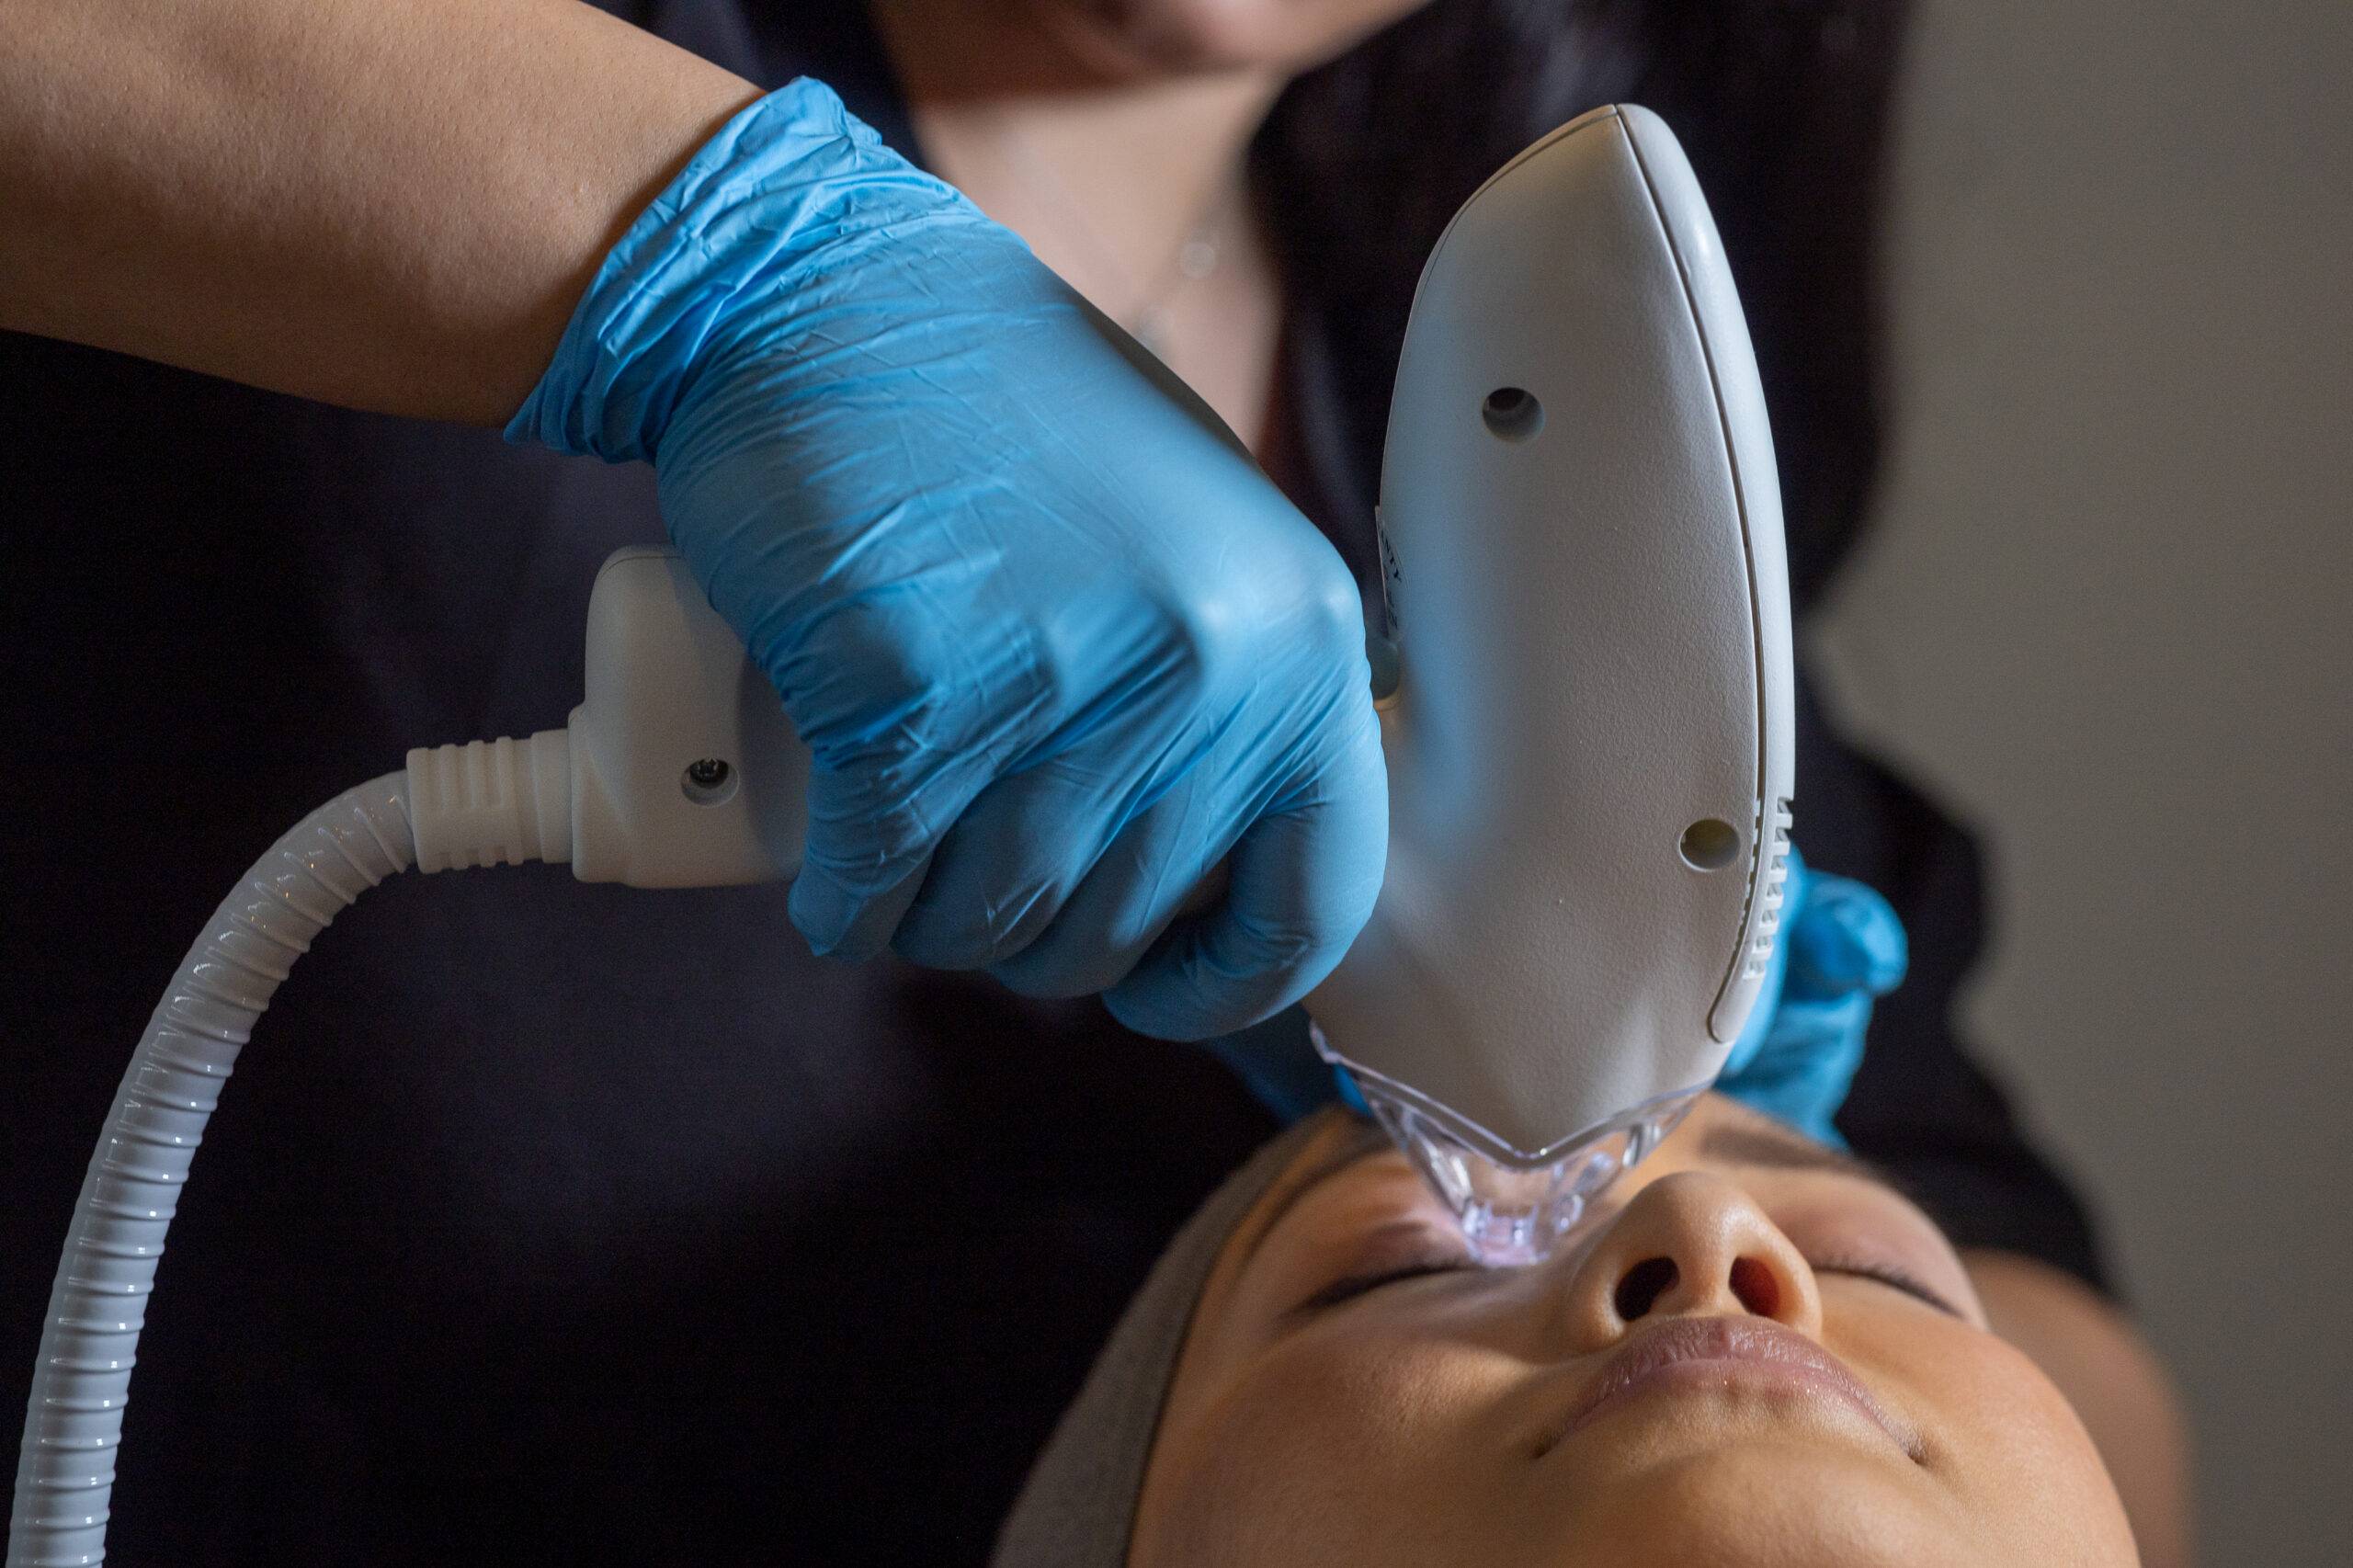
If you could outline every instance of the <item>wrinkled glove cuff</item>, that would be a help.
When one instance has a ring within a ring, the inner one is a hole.
[[[801,77],[740,111],[696,153],[608,254],[576,307],[548,369],[505,431],[507,440],[611,461],[655,460],[671,423],[700,376],[745,334],[736,322],[751,306],[760,338],[772,341],[790,331],[773,305],[821,268],[827,249],[878,227],[919,224],[933,217],[968,224],[979,216],[959,194],[892,152],[820,82]]]

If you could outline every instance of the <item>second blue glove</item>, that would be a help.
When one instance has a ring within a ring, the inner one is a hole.
[[[1793,848],[1782,929],[1767,984],[1715,1086],[1722,1092],[1788,1122],[1819,1142],[1844,1146],[1832,1122],[1863,1056],[1866,1032],[1875,1001],[1899,985],[1908,964],[1908,945],[1901,921],[1883,897],[1863,883],[1809,869]]]

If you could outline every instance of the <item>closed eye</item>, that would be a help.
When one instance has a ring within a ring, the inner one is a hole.
[[[1347,1277],[1324,1288],[1300,1305],[1299,1312],[1323,1312],[1392,1285],[1431,1276],[1477,1270],[1480,1267],[1463,1256],[1419,1258],[1403,1265]],[[1966,1321],[1966,1314],[1941,1295],[1902,1270],[1878,1264],[1841,1259],[1811,1263],[1813,1273],[1867,1279],[1905,1294],[1949,1316]]]
[[[1966,1321],[1966,1314],[1941,1295],[1901,1270],[1875,1264],[1840,1260],[1812,1263],[1811,1267],[1816,1275],[1837,1275],[1871,1280],[1908,1295],[1950,1316]]]
[[[1436,1275],[1474,1271],[1480,1267],[1463,1256],[1425,1257],[1399,1266],[1347,1277],[1324,1288],[1301,1304],[1297,1310],[1302,1312],[1323,1312],[1391,1285]]]

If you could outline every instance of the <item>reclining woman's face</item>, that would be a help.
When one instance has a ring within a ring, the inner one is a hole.
[[[1366,1126],[1339,1120],[1312,1142],[1228,1242],[1199,1302],[1163,1415],[1131,1544],[1132,1568],[1385,1563],[1754,1565],[2130,1564],[2137,1560],[2120,1505],[2088,1438],[2058,1391],[2019,1353],[1992,1335],[1960,1260],[1932,1221],[1865,1169],[1713,1095],[1541,1267],[1482,1269],[1410,1166]]]

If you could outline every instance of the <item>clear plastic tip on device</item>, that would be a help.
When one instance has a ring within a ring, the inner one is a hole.
[[[1512,1149],[1485,1129],[1408,1087],[1348,1062],[1324,1045],[1319,1033],[1315,1043],[1327,1061],[1347,1072],[1373,1114],[1449,1207],[1481,1261],[1495,1267],[1543,1261],[1620,1173],[1640,1162],[1679,1123],[1708,1085],[1661,1096],[1533,1156]]]

